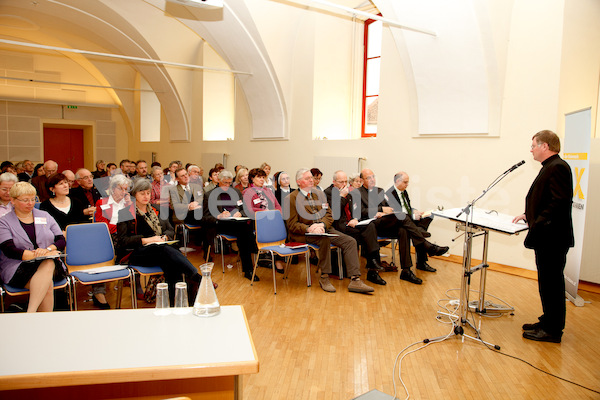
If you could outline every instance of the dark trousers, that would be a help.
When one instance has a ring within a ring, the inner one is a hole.
[[[237,237],[237,244],[242,265],[242,270],[246,273],[252,273],[253,271],[252,254],[257,252],[256,242],[253,229],[254,229],[253,221],[251,220],[244,221],[228,220],[219,220],[216,225],[208,229],[207,237],[209,237],[212,243],[217,233],[229,234]]]
[[[166,281],[169,287],[169,294],[172,303],[175,292],[175,284],[183,280],[182,274],[191,281],[200,283],[201,277],[198,271],[180,251],[168,245],[150,245],[148,246],[143,246],[133,251],[129,259],[129,264],[149,267],[154,266],[159,266],[163,270]]]
[[[538,285],[543,311],[543,315],[539,318],[542,328],[550,334],[560,336],[565,326],[566,307],[565,300],[565,291],[564,270],[568,248],[557,247],[535,248],[536,263],[538,272]]]
[[[361,246],[364,246],[364,251],[363,253],[369,256],[377,256],[376,260],[379,261],[379,243],[377,239],[377,230],[375,224],[370,223],[369,225],[364,226],[351,227],[347,226],[339,230],[355,239]]]
[[[426,250],[432,245],[423,236],[415,223],[411,219],[407,217],[403,220],[398,220],[394,214],[379,218],[374,221],[375,226],[379,235],[398,239],[399,247],[400,263],[402,269],[409,269],[412,265],[412,261],[410,253],[410,240],[416,248],[417,260],[417,264],[420,265],[425,262],[427,258],[423,262],[423,256],[427,256]]]

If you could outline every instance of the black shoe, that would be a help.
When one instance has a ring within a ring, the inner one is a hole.
[[[548,333],[542,329],[538,329],[536,330],[523,332],[523,337],[530,340],[541,341],[545,342],[560,343],[562,335],[552,335]]]
[[[285,270],[284,268],[281,269],[275,268],[277,273],[284,274]]]
[[[107,303],[102,303],[94,296],[92,296],[92,298],[94,306],[95,306],[101,309],[110,309],[110,305]]]
[[[525,331],[530,331],[537,330],[541,328],[541,324],[538,320],[538,322],[529,324],[529,323],[524,324],[521,328]]]
[[[432,244],[427,250],[427,254],[430,256],[440,256],[444,254],[449,251],[449,247],[447,246],[443,246],[443,247]]]
[[[374,259],[372,259],[368,261],[367,265],[367,269],[377,271],[384,271],[385,269],[386,268],[382,267],[378,261]]]
[[[428,263],[424,263],[423,265],[417,265],[416,269],[429,272],[436,272],[437,270],[429,265]]]
[[[244,275],[246,279],[252,280],[252,272],[246,272]],[[259,277],[256,274],[253,281],[256,282],[260,281]]]
[[[416,284],[422,284],[422,280],[415,275],[410,269],[402,269],[400,276],[400,279],[403,280]]]
[[[386,285],[386,281],[381,278],[377,271],[372,269],[367,272],[367,280],[375,284],[382,285]]]

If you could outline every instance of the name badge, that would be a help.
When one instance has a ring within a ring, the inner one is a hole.
[[[323,209],[327,209],[329,207],[328,204],[329,203],[323,203],[322,206]]]
[[[44,217],[35,217],[34,220],[34,224],[39,224],[43,225],[47,224],[47,219]]]
[[[253,200],[254,205],[255,204],[259,204],[261,201],[261,199],[259,198],[257,198]]]
[[[108,204],[101,204],[100,206],[101,210],[106,210],[110,208],[111,206]]]
[[[242,206],[243,205],[243,201],[242,200],[238,200],[236,204],[238,206]]]

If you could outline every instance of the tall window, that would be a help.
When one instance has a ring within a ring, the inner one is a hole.
[[[362,126],[361,137],[376,137],[377,133],[378,105],[380,82],[381,40],[382,42],[382,22],[369,19],[364,23],[364,36],[363,91],[362,114]]]

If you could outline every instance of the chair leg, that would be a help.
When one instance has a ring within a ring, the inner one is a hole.
[[[67,286],[68,292],[69,301],[70,311],[74,311],[73,293],[73,289],[72,284],[73,286],[72,276],[71,278],[70,276],[66,278],[67,282]]]
[[[307,252],[305,255],[306,272],[307,276],[307,287],[311,287],[312,284],[311,279],[310,260],[310,252]]]
[[[273,278],[274,290],[274,294],[276,294],[276,281],[275,262],[274,255],[273,251],[270,251],[271,257],[271,263]]]
[[[219,236],[220,246],[221,255],[222,263],[222,272],[225,273],[224,255],[223,239],[222,236]]]
[[[77,282],[75,278],[71,277],[73,285],[72,287],[73,295],[73,301],[74,311],[77,311],[77,297],[76,290]]]
[[[133,309],[137,309],[137,300],[136,289],[135,274],[134,274],[130,272],[129,281],[130,279],[130,290],[132,307]],[[123,284],[121,287],[122,288]]]
[[[259,256],[261,252],[259,249],[257,256],[255,260],[253,272],[251,280],[251,286],[253,286],[254,278],[258,262]]]
[[[116,284],[118,289],[117,290],[117,295],[116,308],[119,309],[121,308],[122,294],[123,286],[124,286],[122,282],[120,281],[119,280]]]
[[[343,268],[342,256],[342,252],[341,248],[338,247],[336,250],[337,251],[338,271],[339,280],[343,280],[344,279]]]

